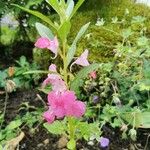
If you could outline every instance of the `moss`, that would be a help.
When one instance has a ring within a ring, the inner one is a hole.
[[[87,1],[87,3],[83,6],[84,10],[83,10],[76,15],[72,21],[73,25],[72,29],[71,30],[71,34],[69,38],[69,44],[72,41],[82,25],[86,24],[87,22],[91,22],[91,25],[86,34],[87,34],[79,43],[78,46],[78,54],[82,52],[87,47],[90,51],[90,60],[93,61],[107,61],[113,59],[113,51],[114,47],[118,42],[122,40],[118,35],[111,32],[105,30],[101,27],[94,26],[98,17],[103,17],[106,22],[105,28],[108,28],[113,30],[119,33],[121,32],[123,28],[127,28],[130,24],[131,20],[133,16],[145,16],[147,19],[146,24],[145,24],[147,28],[147,34],[149,34],[150,35],[150,8],[144,5],[138,4],[133,3],[131,0],[101,0],[101,2],[98,0],[94,0],[92,1]],[[127,9],[129,10],[129,14],[130,15],[126,16],[127,23],[123,25],[117,25],[117,26],[110,23],[112,18],[113,17],[117,16],[119,20],[123,19],[124,16],[125,18],[125,10]],[[86,38],[88,34],[89,35],[90,35],[90,39]],[[139,35],[135,33],[135,38]],[[137,32],[139,31],[134,31]]]
[[[86,34],[78,44],[78,54],[80,54],[87,47],[90,51],[90,55],[89,57],[91,61],[102,61],[104,62],[113,59],[113,53],[114,45],[116,45],[122,39],[118,35],[111,32],[105,30],[101,27],[94,26],[98,17],[104,18],[106,22],[105,27],[113,30],[119,33],[123,30],[121,29],[128,27],[133,16],[136,16],[141,15],[146,17],[147,19],[146,24],[147,30],[147,34],[150,38],[150,8],[144,5],[139,4],[135,4],[130,0],[87,0],[85,3],[74,17],[72,20],[72,25],[71,32],[68,39],[69,43],[70,44],[71,44],[74,38],[81,27],[83,25],[89,22],[91,22],[91,23],[90,27],[86,33]],[[117,16],[120,21],[123,17],[124,17],[126,8],[130,11],[129,15],[125,17],[129,22],[129,23],[121,25],[117,25],[117,26],[110,23],[112,18],[113,17]],[[50,58],[51,58],[49,52],[45,54],[42,54],[42,58],[44,62],[47,58],[47,63]],[[52,19],[57,18],[57,16],[53,14]],[[90,38],[87,37],[90,36]]]

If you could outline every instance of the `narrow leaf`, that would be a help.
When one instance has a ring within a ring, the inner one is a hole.
[[[56,72],[45,71],[41,70],[35,70],[31,71],[28,71],[22,74],[42,74],[55,73],[56,75]]]
[[[63,8],[62,7],[64,6],[60,6],[60,4],[58,0],[46,0],[46,1],[57,13],[61,18],[64,18],[65,13],[64,12]]]
[[[85,0],[79,0],[75,6],[73,11],[70,17],[71,18],[72,18],[80,7],[83,3]]]
[[[36,28],[41,37],[49,38],[50,39],[54,39],[54,36],[52,32],[49,28],[42,24],[37,22],[35,25]]]
[[[53,23],[48,17],[37,11],[31,10],[23,7],[16,4],[12,4],[12,5],[17,7],[35,16],[39,18],[47,23],[51,26],[56,30],[57,30],[57,29]]]
[[[60,27],[58,31],[58,34],[62,41],[67,38],[68,33],[70,32],[71,24],[69,20],[68,20],[64,22],[63,23]]]
[[[86,31],[90,24],[91,23],[88,23],[83,26],[81,28],[74,40],[71,46],[68,51],[67,56],[67,67],[73,58],[75,54],[76,50],[76,45],[78,41]]]
[[[72,0],[70,0],[68,4],[68,6],[66,10],[66,17],[67,15],[68,19],[73,11],[74,5],[74,1]]]

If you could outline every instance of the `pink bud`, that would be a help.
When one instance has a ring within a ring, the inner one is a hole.
[[[98,78],[97,77],[96,71],[94,71],[90,73],[89,76],[90,78],[94,79]]]
[[[56,65],[55,64],[51,64],[49,67],[49,71],[56,72],[57,72],[56,67]]]

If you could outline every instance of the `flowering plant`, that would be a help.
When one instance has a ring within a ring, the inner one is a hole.
[[[59,22],[54,22],[50,20],[50,18],[44,15],[39,12],[27,9],[17,5],[14,5],[38,17],[47,23],[51,28],[51,30],[44,25],[40,23],[36,23],[36,28],[40,35],[35,44],[37,48],[45,49],[49,49],[54,55],[53,59],[57,58],[59,54],[63,65],[60,68],[58,72],[55,64],[50,64],[47,78],[43,81],[42,88],[49,84],[52,86],[52,90],[48,94],[48,109],[43,115],[47,123],[44,123],[44,127],[46,127],[49,132],[56,134],[63,134],[67,136],[69,140],[67,144],[68,149],[76,150],[76,141],[81,138],[88,140],[92,137],[93,138],[99,139],[100,131],[99,127],[99,123],[95,122],[96,123],[88,123],[87,121],[83,122],[81,118],[86,112],[86,105],[83,101],[78,100],[75,94],[81,84],[80,83],[81,78],[85,78],[89,73],[90,76],[95,78],[96,75],[94,71],[99,68],[99,64],[90,64],[87,59],[88,55],[88,51],[87,49],[74,61],[74,56],[76,52],[77,47],[77,43],[86,31],[90,23],[88,23],[81,27],[80,31],[79,31],[71,45],[68,44],[68,35],[70,31],[71,25],[71,19],[84,1],[85,0],[79,0],[76,5],[75,5],[73,0],[67,0],[67,3],[63,0],[57,1],[59,0],[47,0],[47,3],[51,5],[52,8],[56,11],[60,18]],[[85,67],[79,71],[75,77],[71,70],[75,64]]]

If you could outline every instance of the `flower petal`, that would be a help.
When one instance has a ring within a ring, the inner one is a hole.
[[[88,66],[89,64],[88,59],[87,61],[88,54],[88,50],[86,49],[81,55],[81,56],[77,58],[77,60],[73,63],[75,63],[82,66]]]
[[[68,102],[66,99],[65,103],[66,102],[64,106],[65,107],[66,115],[69,116],[73,116],[79,118],[80,117],[85,113],[86,107],[84,103],[80,101],[74,99],[77,97],[75,97],[72,95],[73,96],[72,99],[73,100],[69,100],[68,98]],[[69,97],[69,96],[70,95],[66,96]]]
[[[103,147],[103,148],[108,146],[110,141],[109,140],[108,138],[101,137],[100,140],[100,146]]]
[[[50,44],[47,48],[53,52],[55,54],[54,58],[58,57],[57,56],[58,50],[59,45],[57,37],[54,38],[54,39],[50,41]]]
[[[49,110],[44,113],[43,116],[45,120],[49,123],[53,123],[54,119],[55,121],[55,116],[53,112],[49,109]]]
[[[50,45],[50,40],[49,39],[44,37],[40,37],[40,39],[39,37],[35,44],[36,47],[39,48],[43,48],[41,49],[46,48]]]
[[[55,64],[51,64],[49,67],[49,71],[56,72],[57,72],[56,67],[56,65]]]

